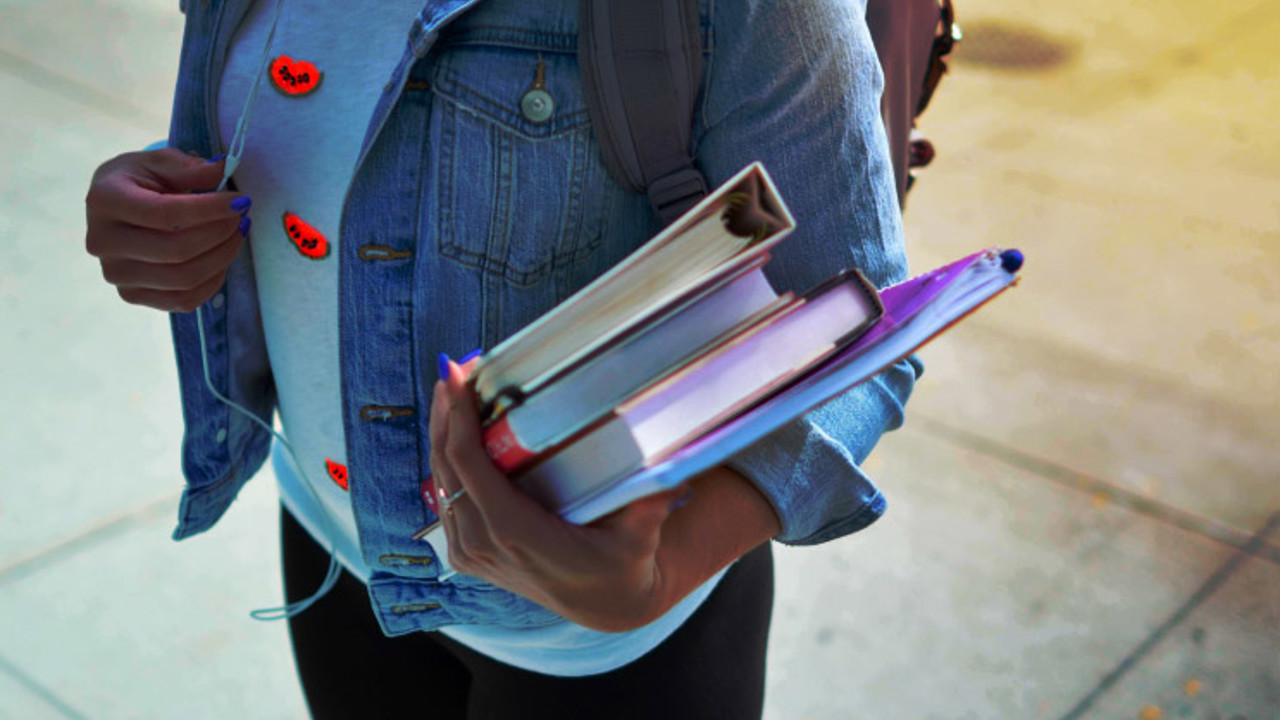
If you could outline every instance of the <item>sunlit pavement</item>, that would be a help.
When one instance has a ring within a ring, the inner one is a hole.
[[[1267,0],[1154,3],[959,0],[959,17],[968,34],[923,126],[940,152],[911,195],[907,217],[910,258],[922,270],[987,245],[1019,246],[1028,257],[1021,285],[921,353],[927,367],[901,430],[886,437],[866,465],[890,500],[890,513],[866,532],[819,548],[778,548],[778,598],[772,635],[768,719],[839,718],[1280,718],[1280,269],[1280,75],[1272,41],[1280,32],[1280,5]],[[176,0],[9,0],[0,9],[0,462],[0,718],[291,718],[305,716],[283,625],[256,623],[247,612],[280,599],[274,479],[265,468],[215,531],[181,544],[170,541],[179,490],[180,413],[166,317],[122,303],[83,250],[83,196],[92,170],[107,157],[163,138],[181,29]]]

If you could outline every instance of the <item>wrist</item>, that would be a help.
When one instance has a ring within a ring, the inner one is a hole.
[[[598,578],[586,585],[561,588],[547,605],[552,611],[577,624],[593,630],[609,633],[619,633],[638,629],[660,618],[675,603],[667,604],[660,569],[653,562],[645,578],[635,581],[626,575]]]
[[[656,556],[657,576],[661,579],[658,617],[727,566],[780,532],[781,524],[772,506],[748,479],[727,466],[717,466],[690,481],[692,493],[687,502],[672,513],[663,526],[660,546]]]

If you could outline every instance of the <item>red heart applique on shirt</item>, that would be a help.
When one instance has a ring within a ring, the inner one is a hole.
[[[305,61],[296,61],[288,56],[282,55],[273,60],[270,66],[270,75],[272,82],[276,89],[288,96],[303,96],[309,94],[318,88],[322,79],[322,74],[313,63]]]
[[[283,216],[283,224],[287,234],[301,253],[311,259],[320,259],[326,257],[329,253],[329,245],[324,235],[304,221],[295,214],[286,212]]]
[[[344,490],[348,490],[348,476],[347,467],[326,458],[326,469],[331,479]]]

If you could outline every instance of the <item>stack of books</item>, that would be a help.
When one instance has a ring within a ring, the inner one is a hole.
[[[480,405],[486,451],[500,470],[548,509],[572,522],[587,523],[646,495],[667,490],[716,465],[790,421],[869,378],[910,353],[1015,282],[1023,257],[1015,250],[986,250],[879,292],[856,268],[846,269],[800,295],[775,289],[763,273],[771,251],[796,225],[762,164],[748,166],[616,267],[478,359],[468,378]],[[421,486],[423,501],[434,510],[438,496],[429,477]],[[442,541],[437,522],[414,535],[432,542]]]

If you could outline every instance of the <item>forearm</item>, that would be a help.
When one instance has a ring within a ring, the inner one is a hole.
[[[655,617],[666,611],[727,565],[780,532],[779,521],[770,504],[746,478],[726,466],[719,466],[691,480],[692,495],[688,502],[670,515],[662,527],[657,559],[661,580],[661,606]]]

